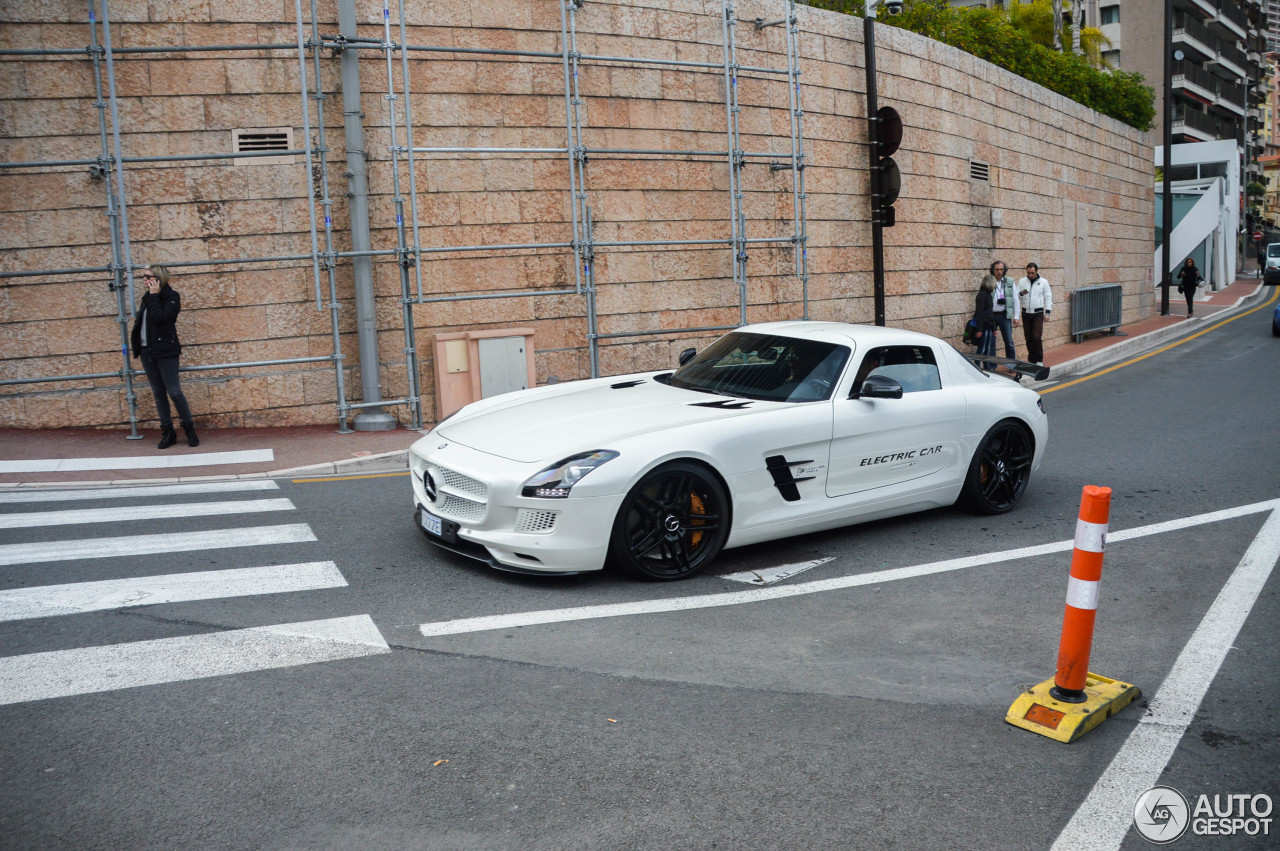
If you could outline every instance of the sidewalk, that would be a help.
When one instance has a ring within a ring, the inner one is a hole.
[[[406,450],[423,432],[400,428],[393,431],[338,433],[335,425],[279,428],[201,429],[199,448],[188,448],[180,431],[178,444],[163,452],[156,449],[159,433],[148,429],[140,440],[128,440],[128,431],[85,429],[0,429],[0,489],[60,485],[168,483],[244,478],[291,478],[379,474],[406,470]],[[1170,296],[1171,315],[1153,317],[1120,328],[1121,335],[1094,334],[1079,343],[1070,342],[1045,351],[1045,362],[1052,370],[1051,380],[1030,386],[1047,388],[1065,375],[1076,374],[1118,361],[1164,342],[1194,333],[1237,311],[1264,286],[1257,277],[1242,277],[1221,291],[1204,295],[1196,302],[1195,317],[1187,319],[1185,300],[1173,289]],[[1158,290],[1152,296],[1158,314],[1160,294]]]

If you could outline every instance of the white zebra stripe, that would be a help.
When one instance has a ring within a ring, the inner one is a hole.
[[[0,591],[0,622],[65,615],[137,606],[344,587],[348,584],[333,561],[185,573],[14,589]]]
[[[264,462],[274,461],[273,449],[220,452],[196,453],[180,453],[176,455],[120,457],[13,460],[0,461],[0,473],[62,472],[104,470],[174,468]]]
[[[46,652],[0,658],[0,705],[102,692],[389,653],[390,649],[369,615],[354,616],[104,646]]]
[[[21,488],[0,492],[0,504],[20,504],[61,501],[167,497],[201,494],[253,491],[279,490],[277,483],[269,479],[249,479],[245,480],[150,486],[121,486],[87,489]]]
[[[1077,523],[1074,548],[1088,552],[1100,553],[1104,552],[1105,544],[1108,528],[1108,524],[1100,524],[1088,522],[1082,519],[1077,519]]]
[[[239,500],[199,503],[151,505],[89,509],[77,509],[47,512],[0,514],[0,530],[32,527],[182,518],[296,510],[294,505],[287,497],[274,499]]]
[[[168,533],[60,541],[0,545],[0,566],[82,559],[91,559],[198,550],[271,545],[315,541],[316,537],[307,524],[281,525],[180,533]]]

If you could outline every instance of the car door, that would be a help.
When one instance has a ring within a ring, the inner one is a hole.
[[[853,385],[856,393],[868,374],[884,375],[901,383],[904,392],[901,399],[872,399],[848,398],[835,401],[832,440],[829,456],[826,493],[831,498],[896,486],[937,473],[956,463],[967,406],[962,390],[943,384],[935,351],[925,344],[874,347],[865,354]]]

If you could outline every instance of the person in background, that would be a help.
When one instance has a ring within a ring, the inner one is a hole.
[[[974,320],[979,338],[977,355],[995,355],[995,331],[997,327],[993,309],[995,281],[994,275],[987,274],[983,279],[977,292],[975,307]],[[983,361],[983,368],[989,371],[995,368],[995,363]]]
[[[1010,359],[1016,359],[1016,350],[1012,328],[1018,325],[1021,312],[1019,294],[1013,278],[1006,275],[1007,267],[1002,261],[996,260],[990,266],[988,275],[994,280],[993,301],[993,312],[995,321],[1004,343],[1005,356]]]
[[[1179,293],[1184,294],[1187,305],[1187,317],[1192,319],[1194,311],[1194,298],[1203,279],[1192,257],[1187,257],[1183,267],[1177,273]]]
[[[170,272],[165,266],[152,265],[140,277],[146,288],[140,303],[131,336],[132,356],[140,359],[153,393],[162,433],[157,449],[166,449],[175,444],[177,439],[173,425],[169,398],[173,400],[189,446],[196,447],[199,443],[187,401],[179,382],[179,360],[181,348],[176,329],[176,320],[181,309],[181,295],[169,285]]]
[[[1028,360],[1039,365],[1043,365],[1044,350],[1042,340],[1044,323],[1050,316],[1053,305],[1051,288],[1048,281],[1040,275],[1037,263],[1027,263],[1026,268],[1026,276],[1020,279],[1017,286],[1021,302],[1023,330],[1028,352]]]

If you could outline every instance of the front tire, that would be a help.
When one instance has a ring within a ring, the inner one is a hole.
[[[626,496],[615,519],[610,541],[610,551],[616,564],[631,575],[646,580],[667,581],[690,577],[706,567],[718,554],[727,538],[729,518],[729,500],[726,492],[716,476],[702,466],[687,462],[673,462],[658,467],[644,476]]]
[[[980,514],[992,515],[1006,513],[1017,505],[1024,493],[1029,480],[1034,453],[1033,439],[1025,426],[1017,421],[1007,420],[996,424],[984,437],[971,462],[960,499],[966,506]]]

